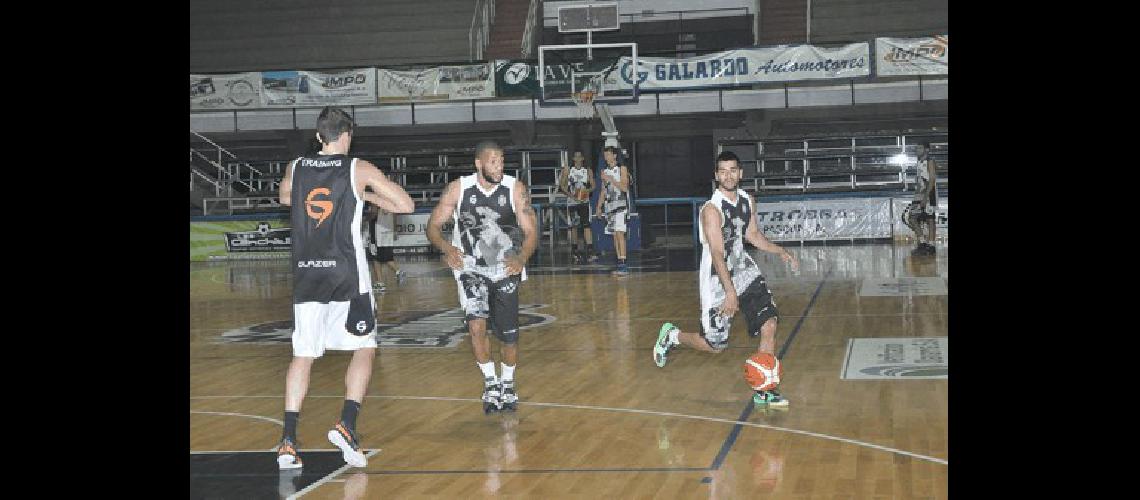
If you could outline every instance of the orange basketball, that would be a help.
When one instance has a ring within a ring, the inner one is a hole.
[[[589,200],[590,196],[589,190],[585,189],[581,189],[575,192],[575,198],[579,201],[584,201]]]
[[[782,375],[782,365],[778,359],[771,354],[765,353],[758,353],[745,360],[744,367],[744,377],[746,382],[755,390],[769,390],[773,389],[780,383],[780,379]]]

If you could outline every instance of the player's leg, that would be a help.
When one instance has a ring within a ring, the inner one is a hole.
[[[502,409],[513,412],[517,407],[518,398],[516,388],[514,374],[518,361],[518,345],[519,331],[518,314],[519,306],[518,297],[521,278],[516,275],[504,279],[496,283],[495,287],[491,292],[491,320],[495,326],[494,331],[501,344],[500,350],[501,356],[501,382],[500,386]]]
[[[367,462],[357,436],[355,425],[357,417],[371,377],[373,361],[376,349],[372,347],[357,349],[354,353],[345,374],[346,393],[342,408],[341,418],[328,433],[327,438],[342,451],[345,462],[355,467],[365,467]]]
[[[775,341],[778,324],[778,310],[774,302],[773,297],[764,277],[760,276],[750,284],[740,298],[741,307],[740,312],[744,314],[747,321],[748,332],[751,337],[760,337],[757,353],[766,353],[776,357]],[[753,397],[754,403],[774,408],[783,408],[788,406],[788,401],[774,389],[756,392]]]
[[[312,364],[315,359],[323,355],[324,349],[320,331],[322,324],[322,312],[320,304],[296,304],[293,306],[294,328],[291,340],[293,357],[286,373],[285,389],[284,427],[281,441],[277,448],[277,461],[280,469],[295,469],[303,466],[297,451],[299,447],[296,432],[300,411],[308,389]]]
[[[682,331],[671,323],[664,323],[660,329],[658,337],[653,350],[654,360],[658,367],[663,367],[667,362],[669,352],[678,345],[685,345],[700,351],[712,353],[720,353],[728,344],[728,333],[731,326],[731,318],[727,318],[720,314],[718,305],[704,308],[705,312],[701,319],[702,328],[705,333],[687,332]]]
[[[628,210],[620,210],[615,216],[614,242],[615,250],[617,257],[617,266],[614,272],[615,275],[623,276],[629,274],[626,262],[626,235]]]
[[[499,382],[495,369],[495,365],[490,353],[490,342],[487,332],[487,321],[490,315],[490,280],[480,275],[472,273],[464,273],[459,276],[460,282],[460,293],[464,294],[465,319],[471,339],[473,355],[478,366],[483,376],[484,386],[482,397],[485,412],[496,411],[501,408]]]

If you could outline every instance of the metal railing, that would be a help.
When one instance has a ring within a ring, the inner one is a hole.
[[[489,41],[491,26],[494,20],[495,12],[495,0],[477,0],[475,6],[471,26],[469,30],[469,62],[473,62],[478,60],[482,60],[484,52]]]
[[[538,0],[530,0],[528,13],[521,42],[521,50],[522,58],[527,59],[531,58],[534,50],[534,41],[536,30],[536,25],[539,21],[537,12]]]

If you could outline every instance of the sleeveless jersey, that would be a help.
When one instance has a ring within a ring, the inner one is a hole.
[[[604,189],[603,193],[605,197],[603,204],[604,211],[608,214],[627,207],[627,203],[625,195],[626,193],[619,189],[615,183],[605,183],[603,180]],[[621,179],[621,165],[619,164],[611,168],[602,168],[602,175],[608,175],[614,179]]]
[[[590,171],[587,167],[578,168],[574,166],[570,166],[568,170],[567,181],[568,189],[571,195],[567,202],[568,205],[577,205],[590,202],[589,200],[579,201],[572,196],[580,190],[587,189],[589,182]]]
[[[516,217],[513,195],[517,185],[513,176],[504,174],[500,183],[488,192],[483,190],[477,180],[478,172],[460,178],[460,195],[453,217],[454,225],[452,243],[464,252],[464,272],[474,272],[496,281],[506,277],[505,259],[520,252],[524,238]],[[522,279],[527,278],[524,269]],[[460,271],[454,271],[457,277]]]
[[[737,199],[735,203],[731,202],[718,188],[705,205],[711,204],[721,213],[721,229],[724,246],[724,258],[734,287],[739,297],[755,279],[761,275],[759,267],[745,250],[744,243],[744,235],[750,223],[754,206],[751,198],[744,190],[737,189]],[[699,276],[700,293],[703,310],[721,304],[725,297],[725,292],[712,262],[712,255],[705,235],[702,217],[699,221],[699,232],[702,249]]]
[[[365,249],[361,229],[363,202],[356,194],[354,168],[356,159],[341,155],[319,155],[300,157],[292,165],[291,219],[292,229],[292,264],[294,276],[293,303],[348,301],[371,288],[370,276],[366,269]]]

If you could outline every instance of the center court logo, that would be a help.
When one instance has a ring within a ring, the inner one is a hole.
[[[316,199],[317,196],[331,196],[331,191],[327,188],[321,186],[310,191],[307,195],[305,201],[306,212],[309,217],[318,221],[316,227],[319,227],[331,214],[333,210],[333,201]]]
[[[454,308],[445,310],[381,313],[376,325],[378,347],[450,348],[458,345],[467,332],[462,308]],[[294,322],[290,319],[266,322],[235,329],[223,333],[215,343],[222,344],[290,345]],[[550,324],[556,320],[555,316],[534,312],[549,306],[545,304],[522,304],[519,313],[519,327],[523,330]]]

